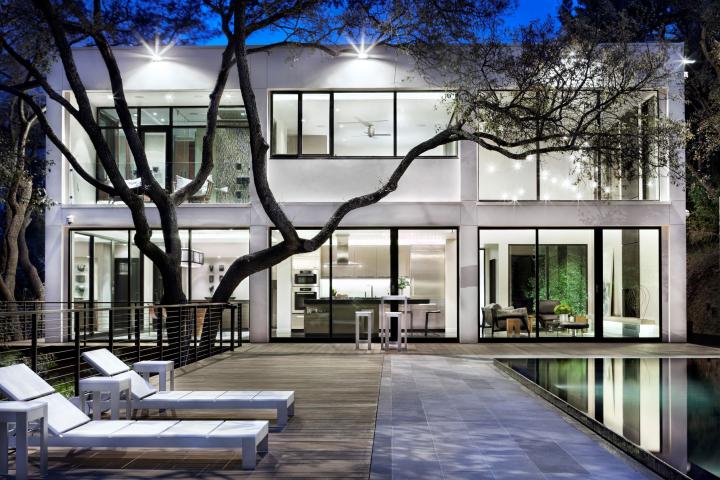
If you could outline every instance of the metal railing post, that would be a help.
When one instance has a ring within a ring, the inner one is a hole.
[[[194,362],[198,362],[198,350],[197,327],[197,306],[193,306],[193,338],[194,358]]]
[[[159,352],[159,356],[160,360],[164,360],[163,336],[163,310],[161,306],[156,310],[158,311],[157,316],[158,320],[157,331],[157,336]]]
[[[134,330],[135,336],[136,360],[138,363],[141,359],[140,348],[141,323],[143,313],[143,306],[137,307],[137,303],[134,310],[135,326]]]
[[[111,304],[108,310],[108,348],[111,352],[113,351],[114,337],[114,321],[113,308]]]
[[[37,315],[35,311],[31,315],[31,367],[33,371],[37,371],[38,340],[37,337],[38,333],[37,324]]]
[[[234,352],[235,346],[235,305],[229,304],[230,310],[230,350]]]
[[[80,326],[80,312],[76,310],[74,313],[74,332],[75,336],[74,341],[75,352],[74,381],[75,395],[79,394],[80,366],[80,332],[79,334]]]
[[[224,352],[223,351],[224,343],[223,335],[224,331],[223,328],[224,320],[223,316],[224,312],[224,308],[222,309],[218,308],[219,318],[219,323],[220,345],[220,353]],[[214,312],[214,307],[213,310]]]

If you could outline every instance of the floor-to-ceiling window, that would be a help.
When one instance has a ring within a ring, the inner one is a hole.
[[[174,191],[185,186],[196,177],[202,163],[202,140],[205,133],[207,109],[202,107],[132,107],[131,111],[145,149],[146,156],[154,179],[169,191]],[[214,168],[204,184],[187,200],[192,203],[247,203],[249,199],[249,137],[244,109],[240,107],[224,107],[219,108],[215,142],[213,146]],[[142,183],[115,110],[111,108],[98,108],[97,116],[103,135],[128,186],[138,193],[142,193]],[[113,202],[119,200],[97,190],[95,199],[99,203]],[[107,175],[98,160],[96,166],[99,180],[108,183]],[[84,189],[93,187],[85,184]]]
[[[101,308],[112,306],[120,308],[139,303],[158,304],[162,302],[163,291],[162,280],[159,271],[148,257],[144,256],[132,242],[133,230],[97,230],[72,230],[70,266],[71,284],[68,300],[77,306]],[[189,301],[196,303],[209,302],[215,289],[233,260],[249,252],[249,232],[245,229],[180,229],[182,288]],[[249,281],[246,279],[239,284],[230,298],[230,302],[239,305],[238,312],[239,325],[247,332],[249,317]],[[122,335],[130,323],[126,314],[119,310],[113,316],[115,335]],[[109,318],[106,312],[95,316],[90,327],[93,332],[107,332]],[[160,231],[154,231],[151,241],[164,250],[164,244]],[[152,328],[153,310],[145,309],[146,320],[144,328]],[[223,322],[230,323],[228,310]]]
[[[659,231],[655,229],[630,229],[605,229],[602,236],[603,296],[603,333],[605,337],[640,338],[651,338],[660,336],[660,244]]]
[[[414,338],[457,339],[457,273],[457,229],[346,228],[337,230],[321,248],[313,252],[293,256],[271,269],[271,338],[354,338],[355,311],[360,310],[373,310],[375,319],[373,333],[378,331],[381,297],[392,294],[408,296],[407,322]],[[298,232],[305,238],[312,237],[318,230],[305,229]],[[273,245],[282,241],[281,235],[274,230],[270,238]],[[386,308],[404,308],[388,304]]]
[[[584,228],[504,229],[486,228],[479,231],[479,270],[480,338],[489,338],[660,338],[660,262],[659,229],[655,228]]]

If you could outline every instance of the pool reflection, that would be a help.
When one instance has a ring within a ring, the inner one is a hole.
[[[637,359],[600,358],[596,359],[513,359],[505,362],[516,371],[582,412],[600,422],[609,429],[696,479],[720,478],[720,359],[649,358]]]

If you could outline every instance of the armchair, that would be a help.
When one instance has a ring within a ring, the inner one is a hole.
[[[514,308],[512,307],[504,308],[497,304],[489,304],[482,308],[483,317],[482,328],[490,327],[492,336],[494,336],[495,331],[504,331],[507,327],[507,319],[514,318],[520,319],[524,329],[529,332],[527,308]]]
[[[557,300],[540,300],[538,310],[538,319],[542,327],[547,330],[550,330],[558,324],[559,320],[559,316],[554,313],[555,307],[561,303]]]

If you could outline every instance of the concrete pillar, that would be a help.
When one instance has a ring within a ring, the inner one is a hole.
[[[250,341],[254,343],[264,343],[269,341],[269,270],[264,270],[250,276],[249,282],[250,314],[250,320],[249,324],[250,334]],[[265,226],[250,226],[250,253],[255,252],[267,248],[269,240],[269,229]]]

